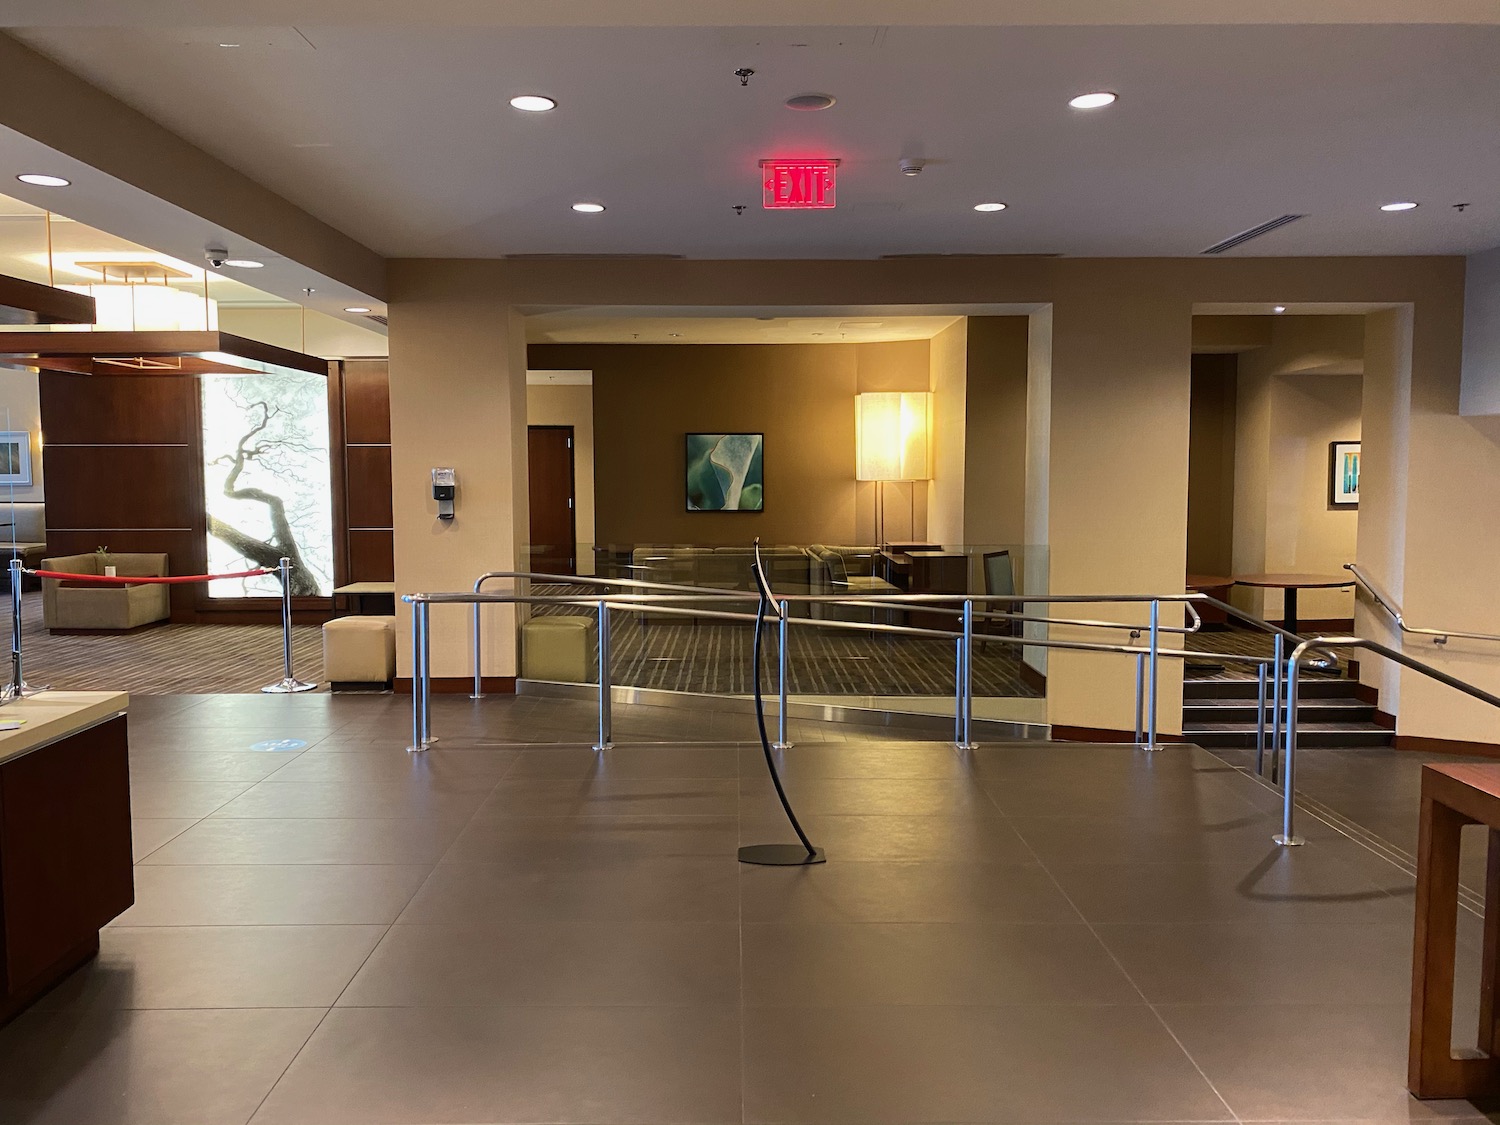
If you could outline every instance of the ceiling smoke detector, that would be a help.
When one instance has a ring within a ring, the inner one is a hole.
[[[900,170],[903,175],[910,177],[914,177],[921,174],[925,166],[925,160],[918,158],[905,158],[900,161]]]
[[[825,110],[831,107],[836,103],[836,99],[830,95],[818,93],[799,94],[788,98],[785,104],[787,108],[799,111],[816,111]]]

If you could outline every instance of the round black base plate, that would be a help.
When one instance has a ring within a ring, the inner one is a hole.
[[[822,848],[815,849],[811,857],[801,844],[763,844],[742,847],[738,849],[738,860],[742,863],[773,866],[802,866],[826,863],[826,856]]]

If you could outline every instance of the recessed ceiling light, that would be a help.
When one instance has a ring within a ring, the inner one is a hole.
[[[241,46],[241,44],[236,42],[222,42],[217,45],[221,48],[237,48]]]
[[[787,99],[785,105],[790,109],[802,111],[816,111],[828,109],[836,103],[836,99],[831,95],[816,93],[809,93],[794,96]]]
[[[351,307],[346,307],[343,311],[353,314],[368,314],[372,311],[371,308],[362,306],[355,306]]]
[[[974,205],[974,210],[981,212],[996,212],[1005,210],[1007,206],[1004,202],[986,202]]]
[[[606,209],[605,205],[593,202],[580,202],[572,205],[572,209],[578,212],[592,214],[604,212]]]
[[[1286,306],[1282,305],[1277,305],[1273,307],[1273,312],[1277,314],[1281,314],[1287,312]]]
[[[262,268],[264,263],[256,260],[248,259],[227,259],[223,262],[225,266],[236,268],[251,269]]]
[[[1420,205],[1418,203],[1409,201],[1399,201],[1385,204],[1381,206],[1381,210],[1387,212],[1394,212],[1407,211],[1415,209]]]
[[[1097,91],[1076,96],[1068,101],[1071,107],[1079,109],[1089,109],[1100,108],[1114,103],[1119,95],[1108,91]]]
[[[527,112],[545,112],[555,109],[557,104],[554,99],[540,95],[520,95],[510,99],[509,104],[515,109]]]
[[[34,186],[53,187],[61,187],[70,186],[71,181],[61,177],[44,174],[21,174],[16,177],[18,181]]]

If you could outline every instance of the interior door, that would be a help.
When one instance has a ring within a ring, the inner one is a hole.
[[[543,573],[576,574],[575,482],[574,469],[573,426],[529,426],[528,430],[529,442],[529,481],[531,569]]]

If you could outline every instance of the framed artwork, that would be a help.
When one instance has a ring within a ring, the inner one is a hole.
[[[1359,506],[1360,451],[1361,443],[1357,441],[1330,442],[1328,489],[1330,509],[1353,509]]]
[[[28,431],[0,431],[0,486],[28,487],[32,485],[31,436]]]
[[[690,433],[686,436],[686,502],[688,511],[724,511],[763,512],[764,493],[763,476],[763,434],[720,434]]]

